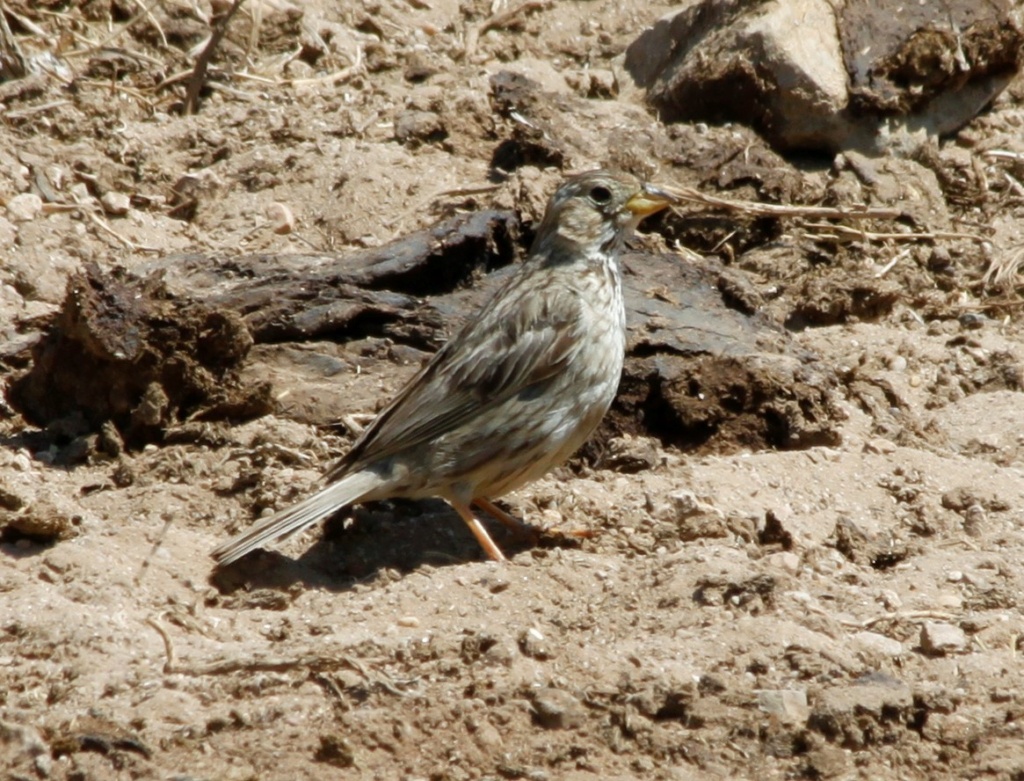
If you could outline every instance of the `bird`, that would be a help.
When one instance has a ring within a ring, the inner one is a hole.
[[[565,179],[550,198],[527,257],[492,296],[403,388],[363,431],[349,451],[324,474],[325,485],[302,501],[260,520],[211,552],[216,567],[224,567],[268,543],[292,535],[350,505],[374,500],[442,498],[461,516],[489,558],[500,563],[507,560],[474,512],[474,507],[519,532],[530,527],[495,505],[494,500],[539,478],[568,459],[587,440],[612,404],[625,361],[626,323],[618,256],[639,221],[678,200],[664,189],[628,174],[594,169]]]

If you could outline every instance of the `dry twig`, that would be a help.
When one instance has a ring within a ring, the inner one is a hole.
[[[231,6],[216,23],[208,41],[198,57],[186,90],[185,107],[185,114],[194,114],[198,109],[199,95],[206,81],[207,72],[216,50],[226,33],[231,19],[243,4],[245,0],[234,0]]]
[[[901,210],[892,208],[859,206],[841,207],[802,206],[769,204],[740,200],[732,200],[702,193],[694,188],[662,186],[665,191],[682,199],[725,210],[740,212],[756,216],[783,217],[798,217],[855,220],[876,219],[897,219],[901,214]]]
[[[913,241],[951,239],[967,239],[978,242],[987,241],[984,237],[977,234],[946,231],[904,232],[875,232],[828,223],[806,223],[803,227],[810,229],[820,229],[833,232],[829,233],[810,234],[809,238],[820,240],[845,241]]]
[[[7,22],[7,11],[5,3],[0,2],[0,80],[11,80],[23,78],[27,72],[25,60]]]
[[[928,620],[951,621],[956,617],[945,612],[930,610],[920,610],[889,613],[862,621],[841,620],[841,624],[851,628],[868,629],[880,623],[888,621],[899,622],[920,622]]]

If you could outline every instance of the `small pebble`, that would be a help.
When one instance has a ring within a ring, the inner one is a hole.
[[[553,654],[553,649],[540,631],[532,627],[522,632],[518,639],[519,648],[522,654],[530,658],[541,660],[552,658]]]
[[[106,213],[115,216],[122,216],[127,214],[130,208],[130,197],[126,194],[113,191],[108,191],[99,199]]]
[[[865,441],[862,452],[886,455],[894,453],[898,447],[889,440],[878,438],[873,438]]]
[[[586,714],[582,703],[570,693],[563,690],[551,688],[543,688],[537,690],[534,695],[532,704],[535,721],[541,726],[547,729],[572,729],[583,725]]]
[[[17,237],[17,228],[9,221],[5,217],[0,217],[0,249],[7,248],[13,246]]]
[[[759,709],[763,712],[777,716],[791,723],[801,724],[807,721],[810,714],[806,691],[797,689],[787,689],[785,690],[762,690],[757,692],[757,700]]]
[[[904,652],[903,644],[894,639],[875,632],[864,631],[854,634],[851,640],[853,645],[860,650],[886,657],[901,657]]]
[[[420,619],[414,616],[403,616],[396,621],[399,626],[410,628],[415,628],[420,626]]]
[[[901,608],[903,604],[901,599],[896,592],[888,589],[883,589],[879,594],[878,598],[888,610],[897,610]]]
[[[34,193],[22,193],[10,199],[7,204],[7,211],[10,218],[17,222],[31,221],[39,215],[43,207],[43,202],[41,198]]]
[[[786,551],[771,554],[765,557],[765,561],[769,566],[783,570],[791,574],[795,574],[799,572],[801,564],[800,556],[791,552]]]
[[[968,642],[966,634],[963,630],[953,624],[928,622],[922,627],[920,635],[920,643],[923,650],[927,653],[939,656],[960,653],[966,650]]]

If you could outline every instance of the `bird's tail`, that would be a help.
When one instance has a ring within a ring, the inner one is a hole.
[[[330,484],[311,496],[271,516],[261,520],[240,534],[224,543],[210,553],[218,566],[224,566],[237,560],[251,551],[265,544],[298,532],[346,506],[362,500],[382,484],[381,476],[369,470],[360,470]]]

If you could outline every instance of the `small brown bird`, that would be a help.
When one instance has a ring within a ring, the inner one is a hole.
[[[219,567],[235,561],[263,544],[293,534],[353,503],[394,498],[442,497],[457,511],[492,560],[506,559],[472,511],[474,506],[519,531],[524,526],[490,501],[539,478],[571,456],[593,432],[613,400],[623,367],[626,335],[625,315],[617,257],[624,241],[642,218],[663,209],[675,200],[669,194],[630,176],[598,170],[568,178],[552,196],[529,255],[518,270],[403,389],[366,429],[352,448],[324,477],[328,484],[310,497],[261,521],[212,552]]]

